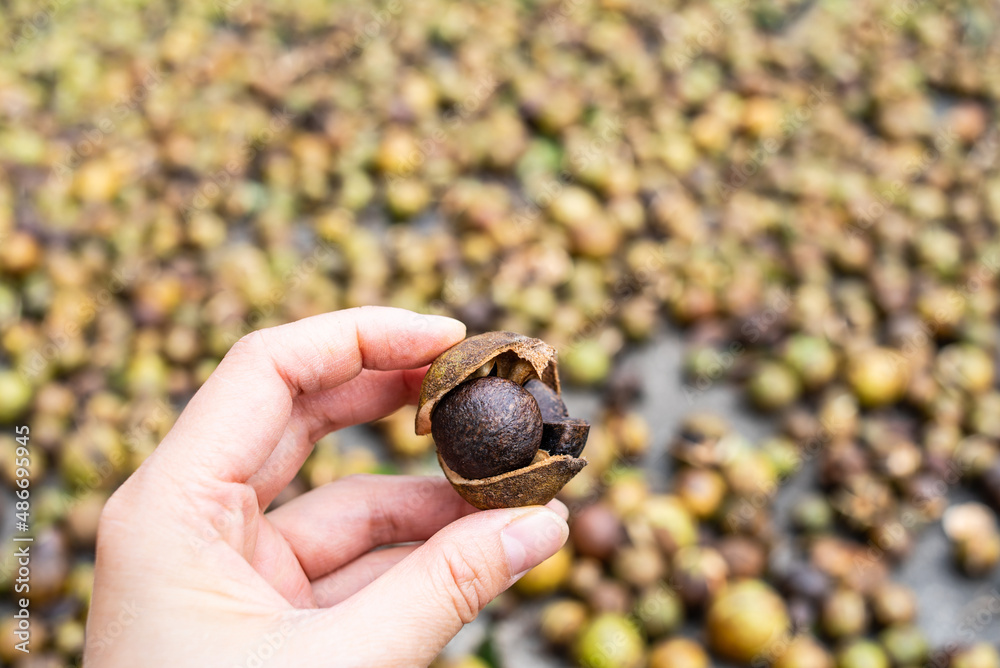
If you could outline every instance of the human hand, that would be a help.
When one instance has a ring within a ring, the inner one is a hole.
[[[522,573],[557,552],[568,535],[563,505],[476,512],[441,478],[355,475],[309,492],[268,513],[266,507],[293,478],[318,438],[334,429],[376,419],[416,399],[428,362],[464,336],[464,326],[455,320],[389,308],[367,307],[326,314],[251,334],[237,343],[191,401],[156,451],[112,496],[102,514],[98,535],[95,588],[88,621],[85,664],[93,667],[234,666],[426,666],[457,631]],[[414,541],[425,542],[373,550],[380,546]]]

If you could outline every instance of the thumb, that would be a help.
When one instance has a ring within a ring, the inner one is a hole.
[[[555,501],[545,508],[538,507],[484,511],[457,520],[440,531],[406,558],[344,603],[330,610],[330,621],[317,630],[328,648],[331,635],[341,637],[340,647],[351,646],[353,651],[343,653],[365,666],[427,666],[463,625],[473,620],[488,603],[528,570],[554,554],[565,542],[568,536],[564,505]]]

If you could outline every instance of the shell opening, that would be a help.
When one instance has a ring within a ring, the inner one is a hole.
[[[486,376],[495,376],[509,380],[521,386],[533,379],[540,379],[531,363],[519,357],[511,351],[506,351],[486,362],[465,378],[462,383]]]

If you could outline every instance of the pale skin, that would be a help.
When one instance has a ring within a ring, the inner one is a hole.
[[[102,514],[98,536],[95,588],[87,626],[86,665],[91,667],[232,666],[427,666],[461,627],[522,574],[556,552],[567,539],[566,508],[555,500],[547,506],[478,512],[459,497],[443,478],[352,476],[308,492],[274,510],[266,509],[293,478],[319,437],[338,428],[375,419],[416,400],[427,363],[465,336],[465,326],[455,320],[382,307],[366,307],[321,315],[252,334],[238,342],[191,401],[153,455],[115,492]]]

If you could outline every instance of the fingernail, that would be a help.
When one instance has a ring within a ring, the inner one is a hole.
[[[502,531],[501,538],[510,566],[510,572],[515,578],[554,554],[564,543],[568,536],[568,528],[564,520],[550,510],[541,510],[529,513],[510,524]]]
[[[429,327],[439,329],[461,329],[464,331],[466,327],[464,323],[451,317],[432,314],[419,314],[420,317]]]

